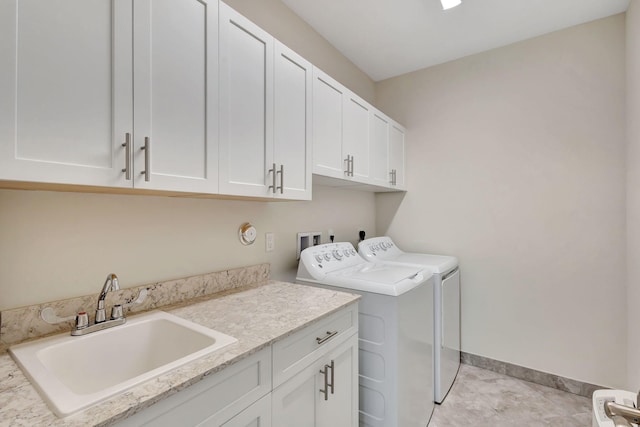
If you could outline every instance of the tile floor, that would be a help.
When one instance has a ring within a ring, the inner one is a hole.
[[[535,427],[539,426],[578,427],[591,427],[591,399],[575,395],[468,365],[462,364],[455,383],[442,405],[436,405],[429,427],[495,427],[520,426]]]

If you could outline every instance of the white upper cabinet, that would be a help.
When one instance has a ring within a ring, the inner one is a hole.
[[[311,100],[311,64],[280,43],[253,23],[226,5],[221,3],[220,12],[220,192],[224,194],[263,197],[311,200],[311,122],[310,118]]]
[[[371,191],[388,191],[404,189],[404,129],[395,123],[397,133],[392,133],[392,120],[327,75],[319,69],[314,68],[313,77],[313,171],[318,181],[326,185],[337,186],[349,186],[353,188]],[[398,171],[392,173],[391,158],[391,139],[393,135],[394,141],[394,168]],[[394,177],[402,179],[402,184],[396,185],[392,184]],[[401,136],[402,142],[396,142]]]
[[[3,53],[0,69],[0,179],[118,187],[129,187],[210,193],[217,193],[217,0],[19,0],[8,0],[0,3],[0,49]]]
[[[405,129],[400,125],[392,121],[390,124],[389,141],[389,167],[391,187],[400,190],[404,190],[406,185],[405,180]]]
[[[273,163],[273,54],[274,38],[224,3],[220,3],[220,164],[220,193],[227,194],[264,197],[268,195],[275,171],[269,171]]]
[[[363,100],[351,92],[347,92],[343,98],[344,105],[343,110],[343,135],[342,154],[343,158],[348,159],[349,165],[349,170],[347,176],[361,183],[369,183],[370,159],[369,149],[370,143],[370,127],[369,123],[371,106]]]
[[[330,77],[315,67],[313,73],[313,173],[336,178],[345,178],[348,170],[348,161],[342,156],[343,98],[346,89]]]
[[[125,166],[125,135],[132,132],[132,1],[91,0],[4,0],[0,2],[0,121],[0,179],[120,187],[131,186],[121,171]]]
[[[370,120],[371,129],[370,132],[370,176],[372,184],[380,186],[389,186],[391,182],[391,177],[389,165],[389,149],[390,121],[388,117],[376,110],[372,109]]]
[[[274,124],[274,163],[277,170],[275,196],[290,199],[311,200],[312,152],[311,129],[311,101],[312,65],[280,42],[276,41],[275,46]]]
[[[0,0],[0,181],[46,183],[297,200],[311,200],[312,172],[324,183],[384,191],[404,188],[404,129],[230,7],[217,0]]]
[[[134,0],[134,10],[134,139],[133,148],[135,187],[141,188],[208,193],[216,193],[218,189],[217,146],[217,102],[218,42],[217,38],[218,12],[218,0]]]

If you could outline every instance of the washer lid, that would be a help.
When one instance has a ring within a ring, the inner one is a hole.
[[[336,273],[346,279],[358,280],[387,285],[394,285],[406,279],[410,279],[416,276],[423,268],[410,266],[390,265],[369,263],[357,266],[355,268],[342,270]]]
[[[430,269],[433,273],[438,274],[445,273],[457,267],[458,265],[458,260],[456,257],[436,255],[415,253],[404,253],[394,258],[383,260],[386,262],[394,262],[419,266]]]
[[[398,266],[390,266],[392,269],[372,280],[380,272],[369,270],[364,272],[358,271],[351,274],[345,274],[345,271],[331,273],[326,275],[320,280],[311,278],[297,277],[297,283],[326,285],[339,288],[344,288],[347,292],[351,290],[393,296],[399,296],[419,286],[427,286],[431,287],[433,284],[432,273],[428,270],[417,270],[411,267],[407,271],[404,267],[400,269],[396,268]],[[413,273],[408,277],[402,278],[409,272]],[[396,271],[393,273],[388,273],[392,271]],[[388,282],[384,280],[392,280]]]

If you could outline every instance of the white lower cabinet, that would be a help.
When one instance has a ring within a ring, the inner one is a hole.
[[[252,425],[249,420],[246,424],[232,422],[235,417],[243,414],[244,410],[250,411],[246,414],[254,419],[269,418],[269,408],[262,405],[252,406],[263,398],[270,399],[271,384],[271,348],[269,347],[187,388],[124,420],[117,425],[122,427],[137,426],[169,427],[182,426],[229,426]],[[265,412],[260,415],[253,412],[262,408]],[[266,424],[256,424],[261,426]]]
[[[223,424],[221,425],[224,427],[268,427],[272,426],[271,419],[271,394],[269,394],[262,398]]]
[[[356,427],[358,423],[358,304],[353,304],[278,342],[273,344],[273,367],[272,422],[275,427]]]
[[[116,424],[120,427],[142,426],[165,427],[184,426],[223,427],[356,427],[358,422],[358,304],[351,304],[231,366],[198,382],[191,386]]]
[[[305,368],[295,376],[274,390],[272,394],[272,421],[274,426],[283,427],[339,427],[358,426],[358,341],[357,334],[353,334],[344,342],[336,348]]]

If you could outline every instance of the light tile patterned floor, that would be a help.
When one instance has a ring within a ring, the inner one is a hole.
[[[442,405],[437,404],[428,427],[505,427],[520,426],[535,427],[540,426],[575,427],[591,427],[591,403],[590,399],[532,383],[468,365],[462,364],[455,383]]]

